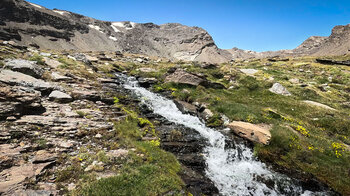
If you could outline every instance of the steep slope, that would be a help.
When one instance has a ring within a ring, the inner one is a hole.
[[[93,51],[114,51],[118,50],[123,52],[145,54],[152,56],[158,56],[171,59],[197,61],[203,61],[215,63],[219,63],[228,61],[230,56],[221,55],[221,50],[217,48],[211,36],[204,29],[196,27],[190,27],[179,24],[172,24],[156,25],[151,23],[141,24],[130,22],[107,22],[94,19],[70,12],[61,10],[51,10],[38,5],[27,2],[23,0],[4,0],[0,2],[0,39],[7,40],[16,40],[25,45],[36,45],[43,49],[68,50]]]

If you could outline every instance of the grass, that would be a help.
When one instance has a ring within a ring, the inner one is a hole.
[[[42,56],[36,54],[29,58],[30,61],[36,61],[37,63],[37,64],[41,65],[45,65],[45,62]]]
[[[153,87],[155,91],[168,91],[174,98],[191,103],[196,101],[207,104],[215,114],[215,118],[210,119],[209,125],[214,126],[220,125],[219,114],[224,114],[231,120],[236,120],[254,123],[265,123],[273,125],[271,143],[267,146],[255,145],[255,154],[262,160],[276,164],[294,171],[301,171],[312,174],[321,181],[329,185],[335,190],[345,195],[350,194],[350,178],[349,174],[350,162],[350,154],[347,146],[350,142],[350,128],[349,109],[341,107],[342,103],[350,101],[349,91],[350,81],[350,68],[345,66],[332,66],[315,63],[314,58],[309,57],[293,58],[286,62],[275,62],[271,63],[264,59],[237,63],[236,65],[224,64],[215,69],[203,69],[192,64],[183,64],[179,66],[190,72],[203,74],[211,81],[223,83],[227,88],[231,83],[227,78],[233,79],[237,87],[230,89],[207,89],[201,86],[193,87],[171,83],[161,83],[164,76],[159,78],[159,84]],[[274,82],[279,82],[291,92],[292,96],[287,97],[274,94],[268,91]],[[301,100],[311,100],[328,105],[336,109],[336,111],[330,111],[304,104]],[[239,72],[238,68],[252,68],[260,70],[255,76],[249,76]],[[288,81],[294,77],[306,84],[306,88]],[[173,65],[163,66],[158,67],[162,74]],[[323,92],[321,85],[328,84],[328,90]],[[270,63],[267,68],[266,63]]]
[[[92,146],[86,149],[82,148],[77,156],[70,158],[71,162],[70,166],[58,172],[57,182],[59,186],[63,188],[63,183],[76,182],[77,188],[69,194],[74,195],[89,195],[93,196],[116,195],[114,194],[123,195],[162,195],[170,193],[173,195],[180,195],[183,189],[184,184],[179,175],[180,169],[180,165],[174,155],[159,148],[159,140],[151,141],[141,141],[141,137],[145,134],[149,134],[151,129],[154,128],[153,124],[148,120],[144,118],[140,118],[137,113],[129,109],[122,108],[124,112],[129,116],[125,119],[120,121],[115,124],[115,134],[105,136],[109,142],[104,144],[107,149],[114,145],[117,148],[129,149],[128,157],[113,159],[102,150],[97,150]],[[114,176],[97,180],[96,178],[97,172],[102,172],[108,170],[114,172]],[[95,161],[103,162],[105,167],[99,168],[95,168],[91,171],[86,172],[84,169]],[[122,107],[119,103],[117,107]]]
[[[142,158],[136,155],[133,155],[132,160],[125,164],[121,170],[119,171],[117,176],[99,180],[94,183],[84,186],[81,192],[81,195],[92,195],[96,196],[111,195],[118,193],[118,195],[162,195],[170,192],[179,194],[182,189],[183,182],[177,173],[180,171],[180,166],[175,157],[171,154],[164,151],[157,147],[145,142],[135,142],[134,144],[138,151],[145,153],[147,156]]]

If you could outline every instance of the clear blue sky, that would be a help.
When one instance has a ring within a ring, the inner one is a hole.
[[[286,49],[291,49],[297,46],[310,36],[315,35],[326,36],[330,35],[332,28],[336,25],[344,25],[350,23],[350,0],[173,0],[64,0],[29,0],[30,2],[45,6],[51,9],[56,8],[70,11],[78,13],[102,20],[111,21],[132,21],[141,23],[150,22],[158,24],[162,24],[170,22],[176,22],[191,26],[198,26],[207,30],[213,37],[217,45],[221,48],[225,49],[235,47],[252,50],[259,51]]]

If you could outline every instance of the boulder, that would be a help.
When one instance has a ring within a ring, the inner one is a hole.
[[[11,70],[23,73],[24,74],[29,75],[36,78],[41,78],[44,71],[39,67],[35,61],[31,61],[20,59],[13,59],[11,60],[7,60],[7,62],[5,64],[5,68],[11,69]]]
[[[9,70],[1,70],[0,75],[0,82],[2,82],[9,85],[16,86],[32,87],[36,90],[38,90],[42,92],[50,92],[53,90],[53,86],[48,83],[43,81],[44,80],[37,79],[33,77],[22,73]]]
[[[54,90],[56,91],[51,92],[50,96],[49,94],[49,98],[51,101],[55,101],[61,103],[67,103],[73,100],[73,98],[69,95],[60,91]]]
[[[303,102],[309,105],[319,107],[324,109],[329,110],[335,111],[336,109],[333,108],[324,104],[308,100],[307,100],[303,101]]]
[[[169,75],[165,78],[165,82],[172,82],[176,83],[192,85],[193,86],[197,86],[202,84],[206,81],[200,77],[196,76],[196,75],[185,72],[183,69],[175,69],[177,70],[173,73]]]
[[[284,87],[279,83],[274,83],[276,84],[273,84],[272,88],[269,89],[269,91],[273,93],[278,94],[285,96],[291,96],[291,93]]]
[[[202,119],[207,120],[212,117],[214,116],[213,112],[210,110],[206,108],[207,109],[203,109],[205,110],[199,114],[201,115],[199,115]]]
[[[239,136],[244,138],[250,141],[260,143],[265,145],[269,144],[271,137],[270,128],[267,126],[260,126],[253,124],[245,122],[237,121],[232,121],[228,126],[233,132]]]
[[[174,101],[174,102],[180,111],[184,113],[189,113],[195,115],[197,112],[197,107],[189,103],[183,101],[177,100]]]

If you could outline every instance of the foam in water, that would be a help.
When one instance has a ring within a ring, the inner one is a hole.
[[[131,77],[119,76],[124,78],[124,87],[132,91],[148,106],[153,109],[154,113],[162,116],[171,122],[182,125],[195,130],[199,132],[203,137],[207,139],[209,143],[205,149],[204,154],[207,166],[206,171],[207,176],[214,182],[222,195],[309,195],[325,195],[325,193],[315,193],[308,191],[303,192],[302,188],[294,181],[286,176],[272,171],[267,168],[265,164],[255,159],[251,150],[243,144],[235,144],[235,148],[225,149],[225,136],[218,131],[214,129],[209,128],[197,117],[182,113],[177,107],[174,102],[161,96],[151,92],[144,88],[138,86],[137,81]]]

